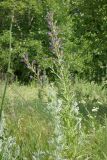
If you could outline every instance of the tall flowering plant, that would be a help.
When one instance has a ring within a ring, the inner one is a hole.
[[[51,50],[55,58],[54,59],[54,64],[52,70],[57,77],[58,78],[57,82],[58,92],[57,97],[58,95],[58,99],[61,99],[60,109],[58,109],[58,104],[57,104],[57,111],[55,108],[56,114],[55,112],[56,117],[56,121],[55,134],[56,132],[56,131],[60,133],[59,129],[58,129],[60,125],[61,132],[63,133],[62,135],[58,137],[57,136],[57,141],[59,137],[60,137],[60,143],[62,143],[63,148],[61,152],[57,151],[60,153],[60,158],[62,155],[62,159],[69,157],[75,157],[75,154],[78,149],[78,147],[77,147],[81,140],[80,138],[79,140],[79,135],[81,131],[81,118],[80,116],[77,102],[75,100],[75,96],[73,92],[72,93],[72,88],[71,83],[69,69],[69,62],[65,60],[65,54],[63,51],[60,37],[59,36],[59,31],[55,21],[54,23],[54,15],[52,12],[48,12],[47,17],[48,26],[49,30],[48,34],[50,39],[50,42]],[[64,154],[68,152],[69,153],[68,155]],[[60,123],[59,121],[60,119]]]

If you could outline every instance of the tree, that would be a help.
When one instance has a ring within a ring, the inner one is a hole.
[[[2,0],[0,4],[0,25],[1,23],[0,31],[0,72],[5,72],[7,65],[8,56],[9,40],[9,30],[11,15],[14,9],[14,18],[12,34],[12,60],[11,67],[20,80],[27,81],[31,73],[24,65],[20,63],[22,56],[26,53],[28,53],[30,61],[35,60],[40,65],[41,69],[46,70],[49,76],[51,76],[50,67],[54,61],[52,59],[53,55],[50,48],[48,33],[48,28],[46,20],[46,16],[48,11],[54,12],[54,21],[56,21],[59,29],[59,35],[62,40],[62,46],[64,53],[65,61],[70,64],[70,71],[72,75],[77,75],[78,77],[86,79],[91,81],[93,80],[98,82],[103,80],[107,78],[107,47],[106,42],[107,38],[106,34],[107,34],[106,24],[107,16],[107,9],[106,0],[101,1],[95,0],[76,0],[78,1],[70,0],[24,0],[26,1],[20,0],[19,1],[13,0]]]

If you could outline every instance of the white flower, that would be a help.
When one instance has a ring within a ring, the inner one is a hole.
[[[92,112],[97,112],[99,108],[97,107],[93,107]]]

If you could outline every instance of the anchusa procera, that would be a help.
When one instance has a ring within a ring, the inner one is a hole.
[[[56,24],[56,22],[54,22],[54,16],[53,12],[48,12],[47,15],[47,19],[49,31],[48,34],[50,38],[50,46],[51,50],[55,57],[62,59],[63,55],[63,53],[61,41],[60,36],[59,38],[59,33],[58,28]]]

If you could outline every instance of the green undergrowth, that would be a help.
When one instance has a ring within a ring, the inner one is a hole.
[[[38,150],[38,148],[42,150],[46,150],[48,146],[48,138],[51,134],[52,131],[51,126],[51,117],[49,111],[46,110],[46,105],[45,101],[39,99],[39,87],[37,88],[29,86],[20,86],[17,84],[13,84],[8,86],[4,106],[4,110],[6,125],[5,130],[6,128],[6,135],[7,137],[11,135],[11,136],[16,137],[17,146],[18,145],[19,145],[21,149],[21,157],[28,157],[28,159],[31,159],[32,154]],[[0,92],[0,95],[2,95],[2,92]],[[2,89],[2,84],[1,87]]]
[[[107,160],[107,121],[106,117],[107,109],[107,89],[97,85],[98,84],[84,82],[82,81],[78,81],[74,84],[72,84],[72,93],[71,97],[72,99],[72,108],[74,108],[74,112],[75,120],[70,112],[70,111],[65,110],[61,113],[59,118],[60,105],[67,106],[61,99],[57,97],[59,94],[53,84],[49,84],[41,87],[40,85],[32,86],[28,86],[20,85],[16,83],[8,85],[7,91],[5,99],[3,115],[4,115],[5,125],[3,126],[4,130],[3,132],[4,138],[2,141],[3,145],[0,149],[1,160],[11,160],[15,159],[20,160],[58,160],[58,154],[60,155],[59,157],[65,157],[61,159],[74,160]],[[0,100],[1,100],[3,89],[3,83],[0,83]],[[61,125],[60,119],[65,124]],[[6,158],[8,154],[8,158]]]

